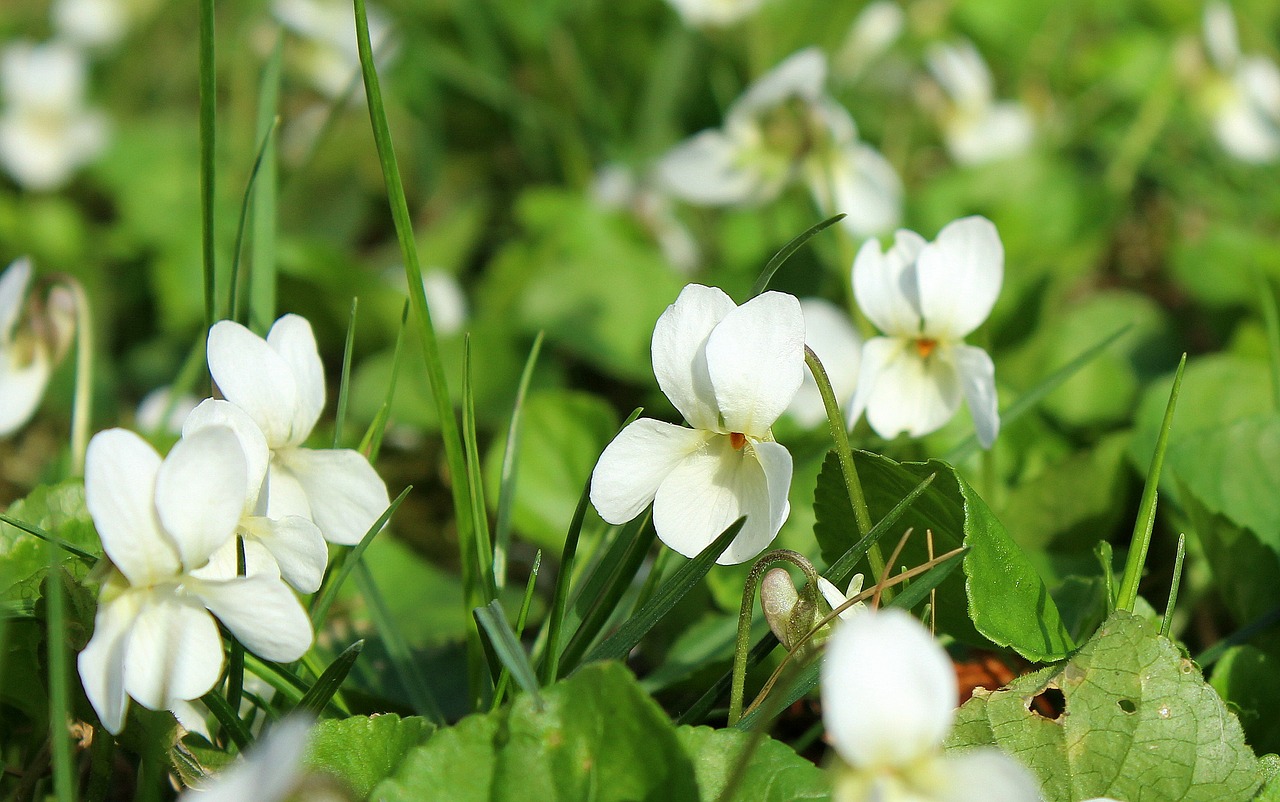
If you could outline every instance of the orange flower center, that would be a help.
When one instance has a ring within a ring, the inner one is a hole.
[[[915,341],[916,348],[921,358],[928,358],[937,346],[937,339],[920,338]]]
[[[746,437],[743,433],[733,432],[729,436],[731,446],[736,450],[741,450],[746,443]]]

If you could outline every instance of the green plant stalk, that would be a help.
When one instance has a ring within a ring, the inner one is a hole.
[[[1277,309],[1277,300],[1273,287],[1263,274],[1259,273],[1257,277],[1259,288],[1259,296],[1266,330],[1267,346],[1272,384],[1273,408],[1280,413],[1280,313]]]
[[[232,259],[229,283],[229,318],[247,324],[247,310],[242,310],[240,304],[241,291],[240,272],[242,250],[257,178],[278,122],[277,117],[262,136],[242,198],[235,240],[232,253]]]
[[[284,42],[284,35],[282,31],[265,66],[259,88],[256,138],[267,141],[261,159],[259,178],[254,184],[252,203],[252,217],[248,300],[245,315],[248,327],[260,334],[265,334],[274,320],[276,303],[276,248],[279,171],[276,138],[267,134],[277,126]]]
[[[495,587],[501,589],[506,585],[507,559],[511,534],[511,518],[517,481],[516,458],[518,453],[521,419],[526,397],[544,337],[544,332],[540,331],[534,341],[522,372],[505,441],[499,486],[499,492],[495,519],[493,568]]]
[[[1160,629],[1160,634],[1165,637],[1169,637],[1173,615],[1179,591],[1185,556],[1185,533],[1179,533],[1176,553],[1172,576],[1170,591]]]
[[[49,731],[55,795],[59,802],[71,802],[76,796],[73,756],[68,727],[70,711],[69,698],[69,674],[66,638],[66,605],[57,549],[50,543],[46,547],[49,570],[46,576],[47,627],[46,638],[49,666]]]
[[[348,404],[352,359],[358,307],[358,298],[353,296],[344,346],[344,351],[336,410],[335,425],[331,448],[340,449]]]
[[[852,455],[844,420],[827,374],[816,354],[805,345],[805,361],[816,382],[826,410],[830,430],[860,537],[865,537],[873,528],[869,510]],[[878,544],[872,545],[867,554],[871,572],[878,576],[884,571],[884,560]]]
[[[753,286],[750,296],[754,298],[765,291],[776,272],[789,258],[817,234],[836,223],[845,217],[845,213],[839,213],[820,222],[795,237],[783,246],[769,261]]]
[[[317,680],[296,705],[295,712],[301,712],[312,717],[319,716],[337,692],[362,651],[365,641],[361,639],[354,642],[337,657],[321,674]]]
[[[88,786],[86,790],[86,802],[102,802],[106,799],[111,787],[115,749],[115,739],[103,728],[95,726],[90,747],[90,768]]]
[[[1155,520],[1160,475],[1186,362],[1185,352],[1178,365],[1141,500],[1116,606],[1120,610],[1132,611],[1136,602],[1139,581],[1144,568]]]
[[[537,677],[516,633],[507,620],[500,601],[494,600],[473,612],[478,624],[483,627],[504,671],[515,678],[521,689],[533,697],[538,707],[542,707],[543,702]],[[494,699],[498,698],[495,691]]]
[[[558,676],[562,636],[570,585],[581,531],[589,501],[590,479],[584,487],[570,524],[562,551],[549,615],[547,621],[547,635],[542,660],[539,666],[539,681],[544,686],[551,684]]]
[[[226,694],[228,705],[238,716],[243,690],[245,648],[233,634],[229,634],[230,646],[228,665],[227,690]],[[243,538],[236,534],[237,575],[242,577],[246,575],[245,553]]]
[[[518,636],[525,629],[542,557],[542,551],[540,548],[535,554],[529,577],[515,625],[515,632]],[[506,693],[511,677],[509,668],[504,664],[501,671],[490,708],[491,712],[500,706]]]
[[[470,334],[464,335],[463,367],[463,423],[462,430],[468,474],[469,510],[472,520],[472,530],[474,535],[476,578],[478,582],[478,600],[483,602],[482,607],[497,598],[497,591],[494,570],[494,552],[489,530],[476,428],[470,342]]]
[[[443,725],[444,717],[402,635],[392,621],[390,613],[368,566],[362,561],[354,561],[354,570],[357,582],[369,606],[371,616],[387,650],[393,668],[408,689],[415,712],[438,725]]]
[[[1147,95],[1106,172],[1104,180],[1107,187],[1118,196],[1126,196],[1131,192],[1136,175],[1144,160],[1153,150],[1152,146],[1165,126],[1179,98],[1179,83],[1170,67],[1172,58]]]
[[[438,344],[426,299],[412,223],[397,163],[370,40],[365,0],[354,0],[358,49],[372,128],[386,187],[394,224],[404,260],[410,301],[418,322],[427,374],[436,405],[450,479],[450,485],[463,567],[467,566],[474,554],[472,523],[469,514],[470,495],[460,432],[453,412]],[[485,659],[477,625],[467,626],[468,675],[473,692],[484,683]],[[471,621],[472,599],[464,596],[466,620]]]
[[[359,543],[350,550],[337,573],[332,578],[325,576],[327,581],[313,598],[311,613],[314,632],[319,632],[324,623],[328,612],[340,589],[375,537],[384,528],[413,487],[409,485],[398,495],[364,535]]]
[[[767,553],[756,561],[745,583],[737,627],[732,674],[732,681],[728,722],[729,726],[735,726],[742,717],[748,652],[750,648],[750,633],[756,594],[765,571],[778,562],[790,562],[804,573],[808,584],[816,588],[818,584],[818,575],[812,564],[802,555],[791,550],[779,549]]]
[[[216,690],[205,694],[201,699],[230,737],[232,741],[240,751],[247,749],[253,742],[252,736],[244,723],[239,718],[236,712]]]
[[[360,443],[359,450],[366,455],[371,463],[375,462],[379,454],[395,393],[402,361],[404,335],[409,313],[409,304],[407,299],[403,307],[392,358],[392,367],[387,389],[383,402]]]
[[[98,561],[98,557],[46,531],[39,527],[4,514],[0,513],[0,521],[56,546],[61,549],[77,557],[91,566]]]
[[[215,229],[215,147],[216,103],[215,30],[214,0],[199,0],[199,27],[200,169],[202,249],[204,279],[206,331],[218,320],[216,288]]]
[[[92,412],[93,380],[93,318],[87,295],[79,281],[67,276],[62,283],[71,292],[74,299],[76,319],[76,351],[74,391],[71,425],[71,470],[73,476],[83,476]]]

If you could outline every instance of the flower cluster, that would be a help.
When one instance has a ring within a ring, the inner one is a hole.
[[[952,44],[936,43],[930,47],[927,56],[930,70],[949,100],[939,115],[945,143],[950,154],[957,163],[969,165],[995,161],[1024,153],[1030,145],[1034,134],[1034,122],[1030,113],[1022,104],[1015,101],[996,101],[990,70],[973,44],[967,40]]]
[[[216,323],[208,338],[209,369],[225,399],[206,399],[187,416],[181,439],[164,458],[140,436],[119,428],[98,433],[89,444],[85,474],[86,502],[111,564],[102,586],[93,637],[78,659],[85,691],[107,730],[115,733],[123,727],[129,697],[152,709],[168,709],[195,730],[200,714],[188,703],[208,692],[222,675],[223,650],[218,621],[252,652],[268,660],[287,662],[298,659],[311,646],[311,623],[290,586],[305,593],[318,589],[327,561],[326,541],[355,544],[388,505],[386,488],[364,456],[352,450],[313,450],[302,447],[324,407],[323,370],[309,323],[294,314],[278,319],[265,340],[232,321]]]

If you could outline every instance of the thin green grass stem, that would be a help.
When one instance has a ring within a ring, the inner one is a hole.
[[[1277,298],[1272,284],[1263,274],[1259,273],[1257,279],[1259,286],[1259,298],[1265,326],[1274,409],[1280,413],[1280,312],[1277,308]]]
[[[1160,476],[1186,362],[1186,354],[1182,355],[1177,369],[1143,492],[1123,576],[1118,595],[1117,609],[1132,611],[1136,602],[1139,584],[1149,548],[1155,520]]]
[[[438,725],[444,724],[444,717],[418,665],[414,660],[407,644],[394,622],[384,599],[367,564],[358,560],[354,562],[355,578],[368,605],[372,619],[388,653],[393,669],[407,688],[414,711]]]
[[[511,535],[511,519],[517,482],[517,458],[520,441],[520,430],[525,400],[544,338],[544,332],[540,331],[535,338],[522,372],[504,445],[494,530],[493,570],[495,586],[500,589],[506,585],[507,559]]]
[[[240,298],[248,293],[242,290],[240,276],[243,245],[245,237],[257,179],[278,122],[276,118],[262,136],[243,195],[237,225],[237,231],[233,248],[229,285],[229,318],[239,322],[248,323],[248,310],[241,308]]]
[[[45,583],[45,599],[47,607],[47,624],[46,639],[49,667],[49,731],[54,790],[57,802],[72,802],[76,797],[76,789],[72,748],[68,726],[70,712],[69,693],[69,660],[66,639],[66,602],[57,548],[51,543],[46,543],[46,551],[49,568]]]
[[[215,31],[214,0],[199,0],[199,80],[200,170],[202,252],[204,280],[206,331],[218,320],[216,286],[215,227],[215,150],[216,102]]]
[[[63,284],[73,296],[76,316],[76,351],[74,391],[71,425],[71,471],[73,476],[83,476],[92,415],[93,379],[93,317],[87,296],[80,282],[70,277],[63,279]]]
[[[1179,592],[1185,557],[1185,533],[1180,533],[1178,538],[1176,554],[1171,583],[1170,591],[1161,625],[1160,634],[1165,637],[1169,637],[1174,612]]]
[[[257,180],[253,183],[249,271],[247,301],[244,315],[250,328],[260,334],[265,334],[274,320],[276,304],[276,264],[277,210],[279,191],[278,139],[268,134],[277,129],[284,43],[284,35],[281,31],[265,65],[259,87],[256,138],[263,143]]]
[[[334,431],[331,448],[338,449],[341,445],[348,405],[353,350],[358,308],[358,298],[353,296],[350,310],[348,324],[344,346],[344,352],[340,380]]]
[[[473,366],[471,358],[470,335],[464,335],[463,367],[463,437],[468,474],[469,504],[474,539],[476,576],[478,580],[479,601],[486,605],[497,597],[494,569],[494,552],[490,534],[481,470],[481,458],[478,445],[474,398]]]
[[[377,460],[389,420],[402,361],[404,337],[409,313],[409,304],[407,299],[402,309],[401,319],[393,351],[391,373],[383,402],[360,443],[359,450],[366,455],[371,463]]]
[[[518,638],[525,628],[542,559],[542,552],[540,548],[536,553],[531,567],[520,609],[518,613],[514,629]],[[509,668],[504,664],[497,683],[490,709],[495,710],[500,706],[507,691],[511,677]]]

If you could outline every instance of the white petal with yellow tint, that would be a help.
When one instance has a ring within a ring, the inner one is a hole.
[[[804,318],[798,299],[785,293],[765,292],[729,312],[711,332],[706,345],[706,361],[723,429],[762,439],[791,402],[803,379]]]
[[[590,493],[591,502],[604,520],[613,524],[622,524],[635,518],[652,502],[661,484],[682,461],[705,444],[716,434],[704,430],[687,428],[655,420],[642,418],[631,423],[605,448],[593,472]]]

